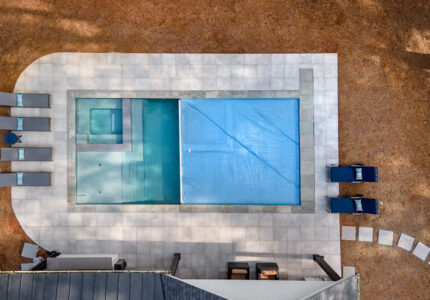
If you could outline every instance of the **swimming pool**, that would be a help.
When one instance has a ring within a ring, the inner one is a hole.
[[[103,99],[76,99],[76,204],[173,204],[196,205],[300,205],[300,152],[299,129],[299,98],[283,99]],[[117,148],[127,143],[127,130],[130,131],[131,147]],[[81,143],[94,143],[85,148]]]

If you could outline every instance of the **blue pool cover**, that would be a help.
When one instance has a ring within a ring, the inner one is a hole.
[[[299,99],[180,99],[181,121],[182,204],[264,205],[300,205],[300,162],[299,123]]]

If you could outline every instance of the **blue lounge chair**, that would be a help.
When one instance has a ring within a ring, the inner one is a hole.
[[[378,182],[379,173],[377,167],[370,167],[362,165],[351,165],[349,166],[335,167],[331,167],[330,174],[331,182],[350,182],[354,183],[371,182]]]
[[[373,198],[351,197],[344,198],[330,198],[330,213],[341,213],[362,214],[379,214],[379,204],[378,200]]]

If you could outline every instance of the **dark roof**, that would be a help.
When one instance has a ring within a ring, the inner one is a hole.
[[[98,299],[109,300],[128,300],[143,299],[147,300],[178,299],[207,299],[220,300],[224,298],[218,296],[179,280],[171,276],[154,273],[130,272],[125,272],[119,271],[117,272],[26,272],[6,273],[0,274],[0,300],[6,300],[25,299],[70,300]]]

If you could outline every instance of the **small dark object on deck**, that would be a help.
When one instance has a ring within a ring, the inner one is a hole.
[[[47,260],[45,259],[44,258],[41,262],[35,265],[31,268],[31,271],[40,270],[45,270],[47,266]]]
[[[48,257],[52,257],[54,258],[60,255],[61,253],[54,250],[52,251],[47,251],[47,255]]]
[[[260,280],[279,280],[279,268],[277,264],[275,263],[257,263],[256,265],[257,279]]]
[[[249,279],[250,275],[250,273],[249,264],[245,262],[228,262],[228,279]]]
[[[119,259],[114,265],[114,270],[125,270],[125,269],[127,265],[125,260],[123,259]]]
[[[174,253],[174,255],[170,268],[170,272],[173,277],[174,275],[175,277],[176,273],[180,259],[181,259],[181,254],[179,253]]]
[[[23,136],[19,135],[19,136],[14,133],[10,133],[12,132],[5,134],[5,142],[10,145],[13,145],[17,143],[21,143],[21,137]]]

